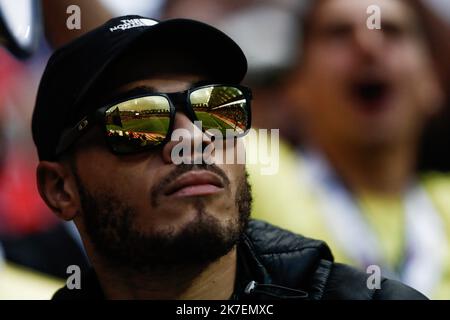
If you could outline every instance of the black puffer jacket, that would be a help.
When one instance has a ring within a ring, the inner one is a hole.
[[[333,257],[327,245],[321,241],[306,238],[273,226],[262,221],[250,220],[247,230],[238,246],[238,269],[233,298],[238,300],[257,299],[293,299],[310,300],[333,299],[373,300],[392,299],[425,299],[427,298],[415,290],[397,281],[381,279],[381,289],[368,289],[367,284],[368,274],[351,267],[333,262]],[[55,294],[54,299],[102,299],[103,295],[93,271],[83,282],[81,290],[69,290],[63,287]]]
[[[310,300],[331,299],[373,300],[394,299],[427,299],[422,294],[400,282],[383,278],[380,289],[368,289],[367,284],[368,274],[352,267],[346,265],[333,262],[333,257],[328,246],[324,242],[303,237],[260,221],[251,221],[242,243],[240,259],[244,256],[248,264],[254,264],[249,269],[248,274],[253,277],[257,284],[254,290],[254,295],[263,298],[271,291],[270,287],[263,284],[269,284],[299,290],[305,294],[296,294]],[[281,289],[274,289],[282,296],[290,296],[289,290]]]

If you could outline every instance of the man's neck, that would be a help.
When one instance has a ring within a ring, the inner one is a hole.
[[[390,147],[380,147],[375,150],[372,148],[350,148],[342,149],[335,145],[322,149],[330,164],[343,181],[352,192],[359,194],[367,193],[380,195],[393,196],[401,196],[407,188],[414,174],[415,166],[416,152],[415,148],[406,146]]]
[[[151,300],[162,299],[172,299],[195,300],[199,299],[210,300],[225,300],[230,298],[233,292],[236,273],[236,266],[237,262],[236,251],[236,247],[226,255],[204,268],[180,268],[166,272],[151,273],[149,272],[142,273],[126,270],[112,270],[102,263],[93,261],[101,286],[107,299],[147,299]]]

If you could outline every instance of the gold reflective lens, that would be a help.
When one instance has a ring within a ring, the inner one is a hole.
[[[109,108],[105,113],[107,137],[118,152],[129,152],[143,147],[159,145],[164,141],[169,130],[170,122],[170,104],[166,97],[162,96],[144,96],[125,101]]]
[[[234,134],[241,134],[245,132],[249,121],[247,111],[247,100],[242,92],[239,88],[228,86],[212,86],[198,89],[192,92],[189,98],[194,112],[198,120],[202,121],[202,126],[204,130],[215,129],[221,131],[224,138],[227,129],[231,130]]]

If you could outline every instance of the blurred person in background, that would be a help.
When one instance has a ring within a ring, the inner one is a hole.
[[[444,107],[447,91],[445,74],[448,70],[448,26],[440,23],[420,1],[385,0],[373,1],[322,0],[312,2],[303,20],[303,36],[297,64],[286,80],[286,92],[291,108],[289,115],[298,122],[298,135],[302,137],[303,148],[281,155],[279,174],[272,176],[262,176],[255,170],[251,170],[252,184],[255,196],[254,217],[263,219],[297,232],[327,240],[338,260],[365,268],[371,265],[379,265],[382,273],[401,280],[434,298],[450,299],[450,176],[443,174],[418,174],[417,167],[420,140],[427,122]],[[370,30],[366,24],[368,17],[367,8],[374,3],[381,8],[381,30]],[[279,192],[274,192],[273,185],[279,186]]]
[[[25,151],[26,147],[23,143],[23,133],[28,131],[20,126],[15,128],[12,124],[25,124],[26,118],[16,122],[12,121],[15,117],[19,118],[24,115],[22,105],[13,106],[13,94],[24,78],[27,69],[4,49],[0,46],[0,144],[1,148],[0,171],[0,239],[6,235],[19,234],[39,230],[39,226],[45,227],[49,225],[49,216],[41,215],[43,211],[48,212],[42,204],[37,194],[33,175],[34,167],[31,163],[26,163],[29,156]],[[0,241],[0,299],[49,299],[52,293],[62,282],[18,265],[5,258],[8,248],[4,242]],[[0,43],[9,47],[15,55],[21,56],[22,52],[15,41],[13,35],[6,30],[8,26],[1,6],[0,10],[1,18]],[[17,144],[11,143],[14,137]],[[19,22],[29,23],[19,19]]]
[[[88,267],[78,234],[71,224],[61,224],[46,207],[38,194],[35,182],[35,174],[36,158],[29,128],[38,82],[50,50],[41,37],[41,29],[44,29],[49,45],[58,47],[95,27],[110,18],[112,14],[102,1],[60,1],[37,1],[2,2],[0,8],[0,43],[6,48],[0,48],[0,147],[1,151],[0,166],[0,299],[49,299],[54,292],[64,282],[59,278],[67,278],[66,270],[69,265],[78,265],[83,269]],[[78,5],[83,12],[81,29],[70,30],[65,26],[68,17],[67,8],[73,4]]]

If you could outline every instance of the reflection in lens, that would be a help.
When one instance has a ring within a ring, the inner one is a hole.
[[[129,100],[115,105],[109,108],[105,113],[107,136],[111,143],[117,151],[125,152],[135,150],[144,147],[159,145],[165,139],[170,123],[170,106],[166,97],[160,96],[146,96]]]
[[[225,136],[227,128],[236,134],[241,134],[245,132],[248,126],[249,121],[247,111],[247,100],[241,90],[235,87],[227,86],[210,86],[193,91],[190,96],[190,101],[198,120],[202,121],[202,125],[204,130],[213,129],[218,129]]]

